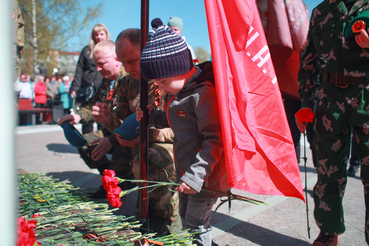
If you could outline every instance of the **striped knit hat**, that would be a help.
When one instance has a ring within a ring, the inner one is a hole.
[[[141,72],[145,79],[149,80],[152,79],[158,79],[171,77],[187,73],[192,69],[193,65],[191,54],[184,39],[176,34],[170,27],[163,25],[162,21],[158,18],[152,20],[151,24],[153,28],[148,34],[147,41],[141,55],[140,64]]]

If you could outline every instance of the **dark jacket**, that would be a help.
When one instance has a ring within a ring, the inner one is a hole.
[[[176,95],[171,98],[166,112],[154,111],[150,115],[149,123],[159,128],[163,127],[167,127],[169,122],[175,135],[173,147],[179,178],[198,192],[203,188],[225,192],[229,190],[227,179],[221,127],[216,92],[214,82],[214,76],[211,62],[206,62],[199,64],[197,74],[201,68],[201,71],[196,78],[194,74],[194,78]]]
[[[76,91],[81,88],[87,87],[93,84],[95,85],[95,89],[99,88],[100,85],[103,79],[101,75],[97,70],[93,57],[90,57],[90,53],[89,46],[87,46],[82,49],[77,65],[74,79],[72,83],[70,91]]]

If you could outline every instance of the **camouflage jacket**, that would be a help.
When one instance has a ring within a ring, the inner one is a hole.
[[[320,82],[319,76],[321,71],[342,74],[346,76],[359,77],[365,77],[367,82],[369,82],[369,69],[368,65],[369,59],[369,49],[361,48],[356,42],[354,37],[345,39],[343,35],[345,31],[349,26],[350,21],[365,11],[369,9],[369,0],[357,0],[348,13],[344,1],[340,0],[325,0],[312,11],[307,43],[301,57],[301,62],[298,75],[299,87],[299,94],[302,101],[302,107],[313,107],[313,96],[317,86]]]
[[[96,103],[97,102],[104,102],[108,103],[109,106],[111,111],[114,112],[116,109],[117,94],[112,91],[112,93],[110,91],[110,83],[111,81],[107,79],[103,79],[103,80],[97,91],[93,97],[87,102],[86,102],[83,106],[77,113],[81,118],[80,123],[87,123],[94,122],[92,115],[92,108]],[[113,88],[116,89],[116,88],[119,83],[119,81],[123,80],[126,73],[123,66],[122,66],[118,74]],[[112,136],[108,136],[113,145],[119,145],[114,134],[110,135]],[[110,99],[109,97],[111,93],[112,95]]]
[[[136,107],[139,107],[140,100],[139,89],[139,81],[135,79],[130,75],[128,75],[116,82],[117,104],[116,109],[111,113],[110,122],[105,126],[111,133],[120,126],[127,117],[136,111]],[[163,93],[158,93],[156,86],[149,82],[149,94],[148,96],[149,104],[154,105],[158,110],[165,111],[168,102],[168,98],[167,94]],[[158,129],[151,127],[149,131],[149,142],[172,143],[174,135],[170,128]]]

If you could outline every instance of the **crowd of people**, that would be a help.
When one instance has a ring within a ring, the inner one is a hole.
[[[49,77],[45,77],[42,75],[38,75],[35,80],[32,80],[30,75],[23,74],[22,72],[18,80],[16,81],[14,87],[18,91],[19,99],[28,99],[32,101],[32,106],[36,108],[44,108],[51,107],[47,102],[57,101],[61,101],[63,105],[64,114],[69,114],[73,104],[71,95],[69,91],[70,89],[71,81],[73,81],[74,76],[59,76],[57,77],[53,75]],[[37,123],[42,123],[42,118],[40,121],[38,116],[37,119]]]
[[[172,17],[165,26],[160,19],[154,19],[144,50],[140,54],[140,29],[128,28],[119,34],[115,42],[111,41],[108,29],[102,24],[95,25],[91,33],[90,44],[82,49],[74,79],[66,76],[62,78],[37,76],[37,83],[32,83],[28,75],[21,74],[19,98],[33,99],[36,107],[44,107],[48,100],[62,100],[66,115],[60,119],[59,124],[84,124],[83,134],[89,143],[78,149],[82,158],[90,168],[97,168],[102,176],[105,169],[113,169],[118,177],[126,179],[139,179],[139,137],[125,139],[113,132],[134,112],[138,121],[143,117],[142,107],[148,107],[150,124],[148,157],[149,180],[160,181],[175,181],[180,184],[178,188],[164,187],[149,194],[149,228],[160,234],[173,233],[185,228],[191,228],[198,245],[211,245],[210,211],[218,196],[202,192],[204,188],[221,188],[228,192],[229,187],[217,185],[220,181],[226,179],[222,137],[211,62],[198,63],[192,50],[181,34],[183,24],[180,18]],[[321,232],[312,245],[339,245],[339,235],[345,231],[342,202],[348,176],[356,176],[357,164],[353,172],[346,172],[351,151],[357,149],[351,154],[352,162],[362,162],[360,176],[364,185],[367,210],[365,236],[369,244],[369,175],[367,156],[369,152],[368,129],[368,82],[367,69],[369,41],[368,29],[360,29],[356,35],[345,36],[343,32],[352,21],[364,14],[369,7],[369,0],[325,0],[314,9],[310,22],[309,32],[300,58],[301,62],[298,74],[299,97],[296,111],[308,108],[315,113],[314,140],[309,141],[312,148],[318,179],[313,191],[315,206],[314,215]],[[71,98],[78,96],[78,90],[94,86],[94,94],[82,104],[79,112],[69,113]],[[139,105],[140,97],[139,82],[141,73],[148,82],[149,90],[149,105]],[[106,193],[102,186],[98,191],[89,195],[96,198],[104,198]],[[304,133],[308,123],[297,121],[297,129]],[[296,154],[299,159],[300,132],[296,144]],[[123,183],[121,189],[129,189],[137,184]],[[95,133],[90,125],[95,121],[100,125]],[[106,158],[108,153],[112,153],[112,158]],[[141,214],[137,208],[137,218]]]

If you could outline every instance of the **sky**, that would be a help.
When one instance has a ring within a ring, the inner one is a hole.
[[[186,41],[195,49],[197,45],[203,48],[210,53],[210,46],[205,9],[204,0],[182,0],[178,1],[168,0],[151,0],[149,3],[149,23],[153,19],[159,17],[166,25],[170,17],[177,16],[183,20],[183,28],[182,35],[186,37]],[[82,0],[82,8],[86,10],[88,7],[92,7],[104,1],[104,6],[102,10],[102,16],[91,22],[90,26],[83,31],[80,36],[72,39],[68,43],[68,51],[79,51],[88,44],[92,27],[98,23],[102,23],[106,25],[111,35],[111,39],[114,41],[120,32],[127,28],[140,28],[140,15],[141,13],[140,0]],[[323,0],[305,0],[310,13],[314,7],[318,5]]]

